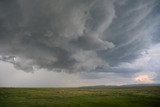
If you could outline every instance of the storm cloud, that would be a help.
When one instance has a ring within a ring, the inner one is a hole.
[[[160,21],[160,14],[158,10],[160,9],[160,4],[159,0],[16,0],[12,1],[6,0],[1,0],[0,3],[0,60],[11,63],[13,64],[15,68],[25,71],[30,72],[34,71],[36,69],[46,69],[50,71],[61,71],[70,73],[79,72],[117,72],[121,73],[122,71],[125,73],[129,71],[134,72],[141,70],[141,68],[132,69],[121,65],[125,63],[131,63],[143,55],[142,52],[148,50],[152,44],[158,44],[160,39],[159,31]]]

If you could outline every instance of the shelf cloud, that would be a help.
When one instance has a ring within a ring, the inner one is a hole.
[[[0,60],[11,63],[13,64],[15,68],[28,72],[32,72],[37,69],[46,69],[49,71],[72,73],[81,72],[109,72],[126,74],[139,72],[143,69],[141,67],[133,68],[134,62],[145,55],[141,53],[147,54],[148,50],[155,45],[159,44],[160,37],[159,33],[160,27],[160,14],[158,10],[160,9],[160,4],[159,0],[94,0],[15,0],[11,1],[7,0],[1,0],[0,3]],[[147,75],[142,78],[137,77],[138,81],[148,79]],[[130,65],[130,66],[123,66],[125,65]]]

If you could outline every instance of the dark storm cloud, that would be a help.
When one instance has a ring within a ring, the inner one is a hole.
[[[74,72],[78,72],[82,71],[86,72],[92,71],[113,72],[128,71],[130,70],[127,68],[116,68],[112,67],[124,62],[130,62],[134,60],[140,56],[140,52],[148,48],[152,41],[151,40],[154,28],[159,25],[157,23],[160,18],[157,9],[160,5],[158,0],[133,0],[135,1],[127,0],[75,0],[16,0],[12,1],[6,0],[1,0],[0,3],[0,60],[9,62],[13,64],[17,69],[21,69],[25,71],[31,71],[42,68],[55,71]],[[160,38],[157,35],[156,38]]]

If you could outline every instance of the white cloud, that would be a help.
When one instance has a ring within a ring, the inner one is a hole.
[[[138,75],[133,79],[139,83],[155,83],[153,79],[153,75],[143,74],[139,75]]]

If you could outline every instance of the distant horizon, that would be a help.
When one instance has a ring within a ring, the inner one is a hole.
[[[56,86],[50,87],[45,86],[47,87],[35,87],[37,86],[30,87],[26,86],[28,87],[18,86],[12,86],[0,87],[1,88],[84,88],[87,87],[85,88],[90,87],[96,87],[94,88],[99,87],[126,87],[124,86],[129,87],[131,86],[132,88],[132,86],[135,87],[139,86],[137,87],[141,86],[139,87],[144,86],[160,86],[160,83],[149,83],[151,84],[146,83],[142,84],[139,83],[135,84],[129,84],[115,85],[93,85],[79,86],[67,86],[63,87],[65,86],[54,87]]]

